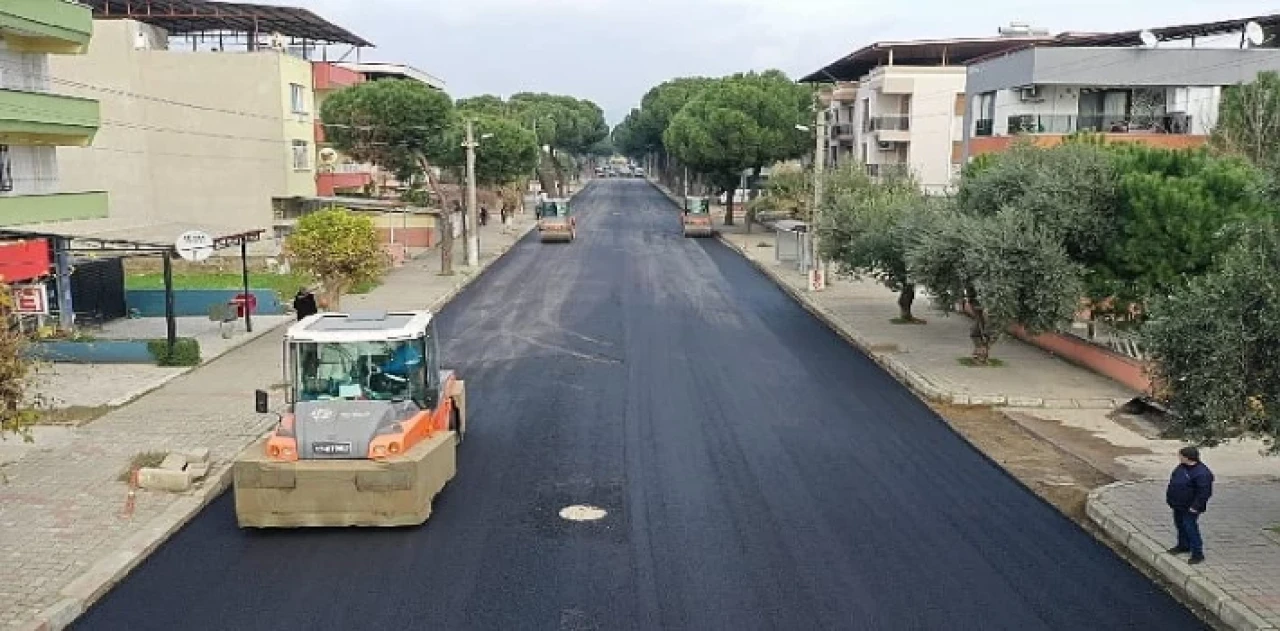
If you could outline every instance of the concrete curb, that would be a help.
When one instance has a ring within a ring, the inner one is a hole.
[[[40,613],[33,621],[17,626],[22,631],[59,631],[70,625],[157,549],[232,485],[232,459],[228,459],[209,472],[203,485],[178,498],[159,515],[133,532],[112,552],[92,565],[59,592],[60,600]],[[482,261],[479,270],[467,276],[429,306],[429,310],[436,312],[487,272],[492,266],[523,240],[535,226],[536,222],[519,229],[511,243],[501,247],[488,261]],[[245,343],[291,323],[285,322],[257,333]],[[167,382],[189,372],[197,366],[175,374]],[[214,361],[230,353],[235,347],[208,361]],[[130,399],[135,399],[161,387],[157,386]],[[588,187],[584,186],[571,196],[575,196]],[[256,437],[245,444],[252,444]]]
[[[1086,501],[1086,513],[1089,519],[1113,540],[1163,577],[1179,596],[1200,605],[1217,617],[1227,627],[1239,631],[1275,631],[1276,627],[1268,622],[1254,610],[1220,588],[1193,567],[1165,552],[1165,545],[1148,536],[1107,503],[1107,496],[1116,489],[1140,483],[1140,481],[1121,481],[1101,487],[1090,492]]]
[[[1124,400],[1104,399],[1049,399],[1038,397],[1026,397],[992,393],[976,394],[954,390],[952,386],[932,379],[889,354],[876,351],[875,346],[842,317],[820,304],[790,283],[771,267],[753,258],[741,247],[726,238],[718,230],[715,235],[718,241],[736,252],[834,332],[849,343],[860,350],[911,390],[927,400],[961,406],[998,406],[1022,408],[1113,410],[1128,402]],[[654,179],[645,179],[678,206],[681,201]]]

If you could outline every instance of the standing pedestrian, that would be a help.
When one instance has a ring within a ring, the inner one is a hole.
[[[301,287],[298,291],[292,304],[299,321],[311,315],[318,313],[318,307],[316,299],[313,292],[305,287]]]
[[[1172,554],[1190,553],[1189,564],[1196,564],[1204,562],[1203,543],[1198,522],[1199,517],[1207,510],[1207,504],[1212,494],[1214,475],[1207,466],[1200,461],[1200,453],[1196,447],[1188,446],[1179,451],[1180,464],[1173,470],[1166,494],[1166,502],[1173,511],[1174,522],[1177,533],[1177,544],[1167,551]]]
[[[481,205],[479,213],[479,220],[481,226],[487,226],[489,216],[489,212],[486,205]]]

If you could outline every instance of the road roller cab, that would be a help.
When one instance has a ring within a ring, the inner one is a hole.
[[[545,242],[556,241],[570,242],[576,237],[576,219],[572,217],[569,199],[561,198],[549,198],[540,203],[537,211],[538,225],[541,241]]]
[[[684,201],[683,218],[683,234],[687,237],[710,237],[713,233],[712,221],[709,209],[709,200],[704,197],[686,197]]]
[[[422,524],[430,514],[431,501],[456,472],[456,448],[465,433],[465,385],[452,371],[440,368],[439,345],[431,312],[413,312],[315,313],[289,328],[284,343],[286,407],[275,430],[246,449],[235,461],[233,474],[237,516],[241,527],[380,525]],[[256,411],[266,414],[271,408],[267,391],[256,392]]]

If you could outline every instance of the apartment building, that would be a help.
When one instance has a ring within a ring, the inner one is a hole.
[[[965,61],[1050,38],[1047,34],[1019,25],[1002,30],[999,37],[873,43],[803,78],[800,82],[835,83],[826,111],[830,134],[826,158],[831,164],[860,163],[875,177],[893,171],[910,171],[928,193],[946,192],[956,179],[961,163],[961,143],[963,139],[967,71]]]
[[[272,229],[276,203],[317,195],[315,57],[323,55],[328,45],[367,47],[370,43],[304,10],[284,7],[173,0],[160,10],[135,2],[134,13],[120,13],[120,3],[93,0],[95,36],[85,55],[52,63],[49,70],[75,93],[100,97],[104,125],[92,150],[70,147],[58,150],[68,186],[103,186],[112,195],[111,220],[129,224],[190,223],[249,229]],[[254,19],[242,17],[251,8]]]
[[[58,147],[82,147],[88,153],[100,126],[99,104],[91,95],[77,96],[66,94],[66,86],[49,80],[50,59],[84,56],[94,31],[89,7],[61,0],[5,0],[0,3],[0,226],[46,222],[106,217],[109,199],[97,179],[75,175],[75,165],[59,165]]]
[[[1053,146],[1070,134],[1082,132],[1103,134],[1109,142],[1137,142],[1168,148],[1204,146],[1216,124],[1223,91],[1236,84],[1252,81],[1260,71],[1280,71],[1280,49],[1250,46],[1242,34],[1251,21],[1263,30],[1280,26],[1280,15],[1221,22],[1089,36],[1063,35],[1053,41],[1000,52],[971,62],[967,71],[964,158],[1005,150],[1017,140],[1028,140],[1040,146]],[[1227,47],[1206,47],[1205,39],[1223,36]]]

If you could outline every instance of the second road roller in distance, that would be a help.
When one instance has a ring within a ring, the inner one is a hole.
[[[710,237],[714,234],[708,199],[704,197],[685,197],[682,217],[683,233],[684,237]]]
[[[233,464],[234,499],[238,524],[243,527],[372,526],[406,526],[424,523],[431,513],[433,499],[456,474],[456,449],[466,430],[465,384],[453,371],[442,369],[434,319],[429,311],[317,313],[289,327],[284,343],[287,408],[273,431],[244,450]],[[256,392],[256,411],[266,414],[270,408],[267,391]]]
[[[570,203],[568,199],[562,198],[549,198],[539,203],[536,213],[541,242],[572,242],[576,236],[576,219],[572,216]]]

